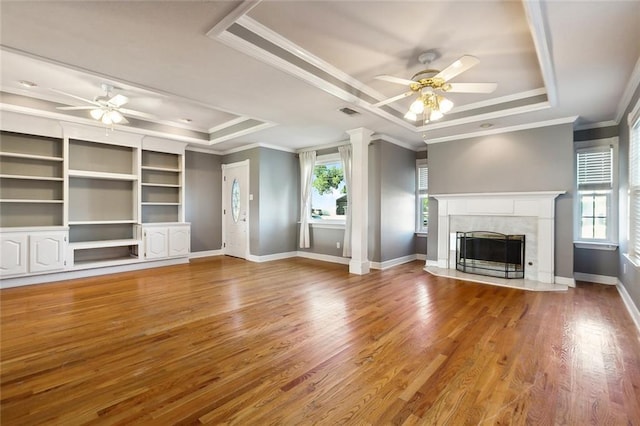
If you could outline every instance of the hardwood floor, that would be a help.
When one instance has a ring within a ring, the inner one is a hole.
[[[640,337],[614,287],[585,283],[565,293],[535,293],[433,277],[422,270],[424,262],[415,262],[362,276],[349,275],[345,266],[297,258],[259,264],[226,257],[215,257],[173,267],[12,289],[1,290],[1,423],[5,425],[66,424],[174,424],[225,423],[247,425],[286,424],[362,424],[584,425],[589,424],[640,425]]]

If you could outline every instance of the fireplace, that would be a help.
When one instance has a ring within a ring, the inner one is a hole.
[[[495,232],[479,231],[471,232],[456,232],[456,269],[462,272],[505,278],[524,278],[525,235],[508,235]]]
[[[437,200],[438,219],[436,223],[437,243],[437,260],[430,259],[426,261],[426,269],[432,268],[443,276],[452,272],[462,273],[456,268],[456,232],[469,232],[480,229],[509,235],[514,234],[526,234],[526,243],[524,280],[534,281],[542,283],[561,284],[554,275],[555,209],[555,198],[565,191],[535,191],[529,192],[480,193],[439,194],[429,194]],[[506,281],[498,277],[488,277],[484,275],[483,282],[491,280]],[[476,274],[465,274],[466,280]],[[506,280],[512,283],[519,280]]]

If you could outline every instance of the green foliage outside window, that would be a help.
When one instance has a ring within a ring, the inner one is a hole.
[[[337,190],[344,179],[343,171],[341,168],[333,167],[328,167],[325,165],[317,165],[314,170],[315,178],[313,182],[313,186],[321,196],[322,195],[331,193],[333,189]],[[342,187],[342,193],[346,193],[346,188]]]

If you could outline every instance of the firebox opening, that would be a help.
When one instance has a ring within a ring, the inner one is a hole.
[[[483,231],[475,231],[471,232],[456,232],[456,269],[463,272],[505,278],[524,278],[525,262],[524,256],[525,250],[525,235],[507,235],[499,233]]]

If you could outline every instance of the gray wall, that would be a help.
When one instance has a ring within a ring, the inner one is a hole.
[[[415,254],[415,248],[416,198],[415,200],[416,164],[415,152],[381,140],[380,145],[379,167],[381,184],[380,195],[380,262],[391,260]]]
[[[623,115],[619,128],[619,244],[619,256],[618,260],[619,268],[619,273],[618,278],[622,283],[634,302],[637,309],[640,309],[640,268],[637,268],[622,254],[628,252],[628,243],[627,232],[629,224],[628,213],[629,152],[630,142],[628,115],[640,99],[640,87],[638,87],[627,109]]]
[[[614,277],[618,277],[618,264],[619,250],[611,251],[580,248],[575,247],[574,250],[574,272]],[[614,137],[618,136],[618,126],[607,127],[575,131],[573,135],[575,142],[587,141]]]
[[[260,256],[295,251],[295,225],[297,218],[297,210],[299,201],[299,176],[297,154],[261,147],[251,149],[226,155],[222,159],[223,164],[229,164],[249,159],[250,165],[250,192],[253,196],[250,206],[250,254]]]
[[[573,133],[571,124],[561,125],[443,143],[429,145],[429,193],[434,194],[489,192],[529,191],[561,190],[567,192],[556,199],[555,243],[555,275],[563,277],[573,277]],[[437,229],[437,201],[430,198],[430,207],[429,218],[432,231],[428,240],[428,259],[437,260],[437,235],[433,230]]]
[[[299,162],[296,154],[265,148],[260,148],[260,195],[259,199],[260,223],[260,244],[256,255],[266,255],[296,251],[296,226],[299,213]]]
[[[185,213],[186,221],[191,223],[191,252],[215,250],[220,250],[222,242],[221,227],[221,189],[222,185],[221,162],[221,157],[217,155],[191,151],[186,151],[185,156]]]

